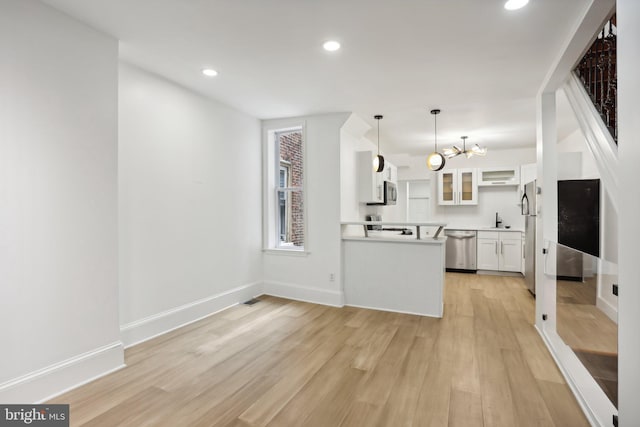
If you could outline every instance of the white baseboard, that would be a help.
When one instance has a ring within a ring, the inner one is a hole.
[[[351,304],[345,304],[346,306],[351,307],[373,310],[388,312],[396,313],[413,315],[420,316],[438,318],[443,318],[442,313],[443,307],[440,314],[436,313],[424,313],[408,311],[389,309],[377,307],[373,307],[361,305]]]
[[[0,402],[7,404],[27,404],[44,402],[58,395],[124,367],[124,355],[122,342],[118,341],[52,365],[0,384]]]
[[[598,296],[596,302],[596,307],[606,314],[614,323],[618,324],[618,312],[616,308],[604,299]]]
[[[344,307],[344,296],[342,292],[323,289],[295,284],[273,281],[265,281],[263,289],[264,294],[289,299],[319,304],[340,307]]]
[[[263,293],[263,287],[261,282],[255,282],[250,284],[238,287],[219,294],[215,295],[180,306],[121,326],[121,338],[125,348],[130,347],[204,318],[229,307],[252,298]]]

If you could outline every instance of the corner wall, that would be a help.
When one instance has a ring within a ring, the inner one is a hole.
[[[261,212],[261,133],[259,120],[133,66],[122,63],[120,67],[119,104],[119,194],[120,318],[123,340],[127,346],[147,339],[262,293]]]
[[[341,128],[350,115],[347,113],[335,113],[280,120],[263,120],[263,128],[285,127],[292,122],[305,122],[305,167],[304,176],[306,196],[307,234],[305,238],[305,254],[268,251],[264,252],[264,292],[271,295],[323,304],[341,306],[343,302],[343,294],[341,282],[341,258],[340,201],[341,195],[340,172],[340,148]],[[330,281],[330,274],[334,275],[334,280]]]
[[[0,343],[0,403],[23,403],[40,401],[63,390],[122,366],[123,354],[118,325],[117,208],[117,41],[35,0],[0,0],[0,177]]]

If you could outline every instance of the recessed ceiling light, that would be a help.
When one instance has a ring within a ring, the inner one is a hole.
[[[516,10],[521,8],[527,5],[529,1],[530,0],[507,0],[504,6],[505,9],[510,10]]]
[[[341,46],[339,42],[331,40],[330,41],[326,41],[323,45],[323,48],[326,50],[331,52],[339,50]]]
[[[209,68],[205,68],[203,69],[202,70],[202,74],[208,77],[213,77],[218,75],[218,73],[216,70]]]

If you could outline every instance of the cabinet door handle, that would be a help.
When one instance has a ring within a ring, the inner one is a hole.
[[[505,243],[501,242],[501,254],[505,253],[504,252],[504,244]]]
[[[461,194],[461,192],[460,190],[458,194],[459,202],[460,204],[462,200]]]
[[[494,243],[495,249],[495,253],[498,254],[498,243],[496,240]]]

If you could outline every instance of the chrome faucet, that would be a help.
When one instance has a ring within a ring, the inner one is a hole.
[[[501,218],[499,216],[498,212],[496,212],[495,227],[495,228],[499,228],[500,226],[503,222]]]

